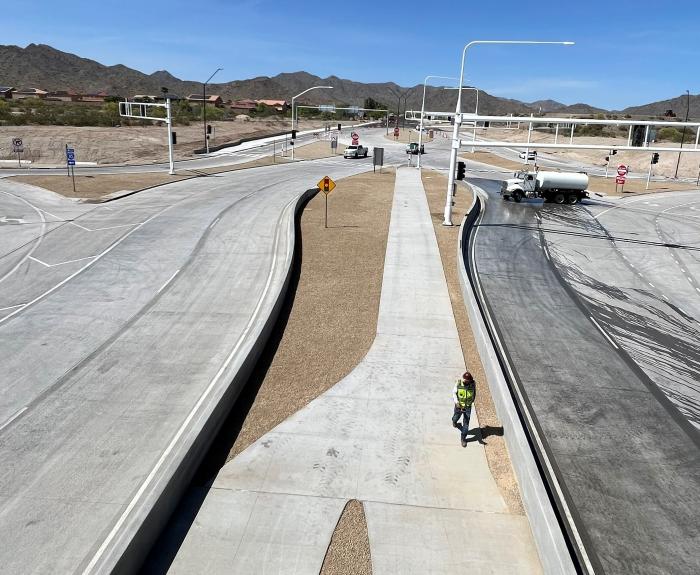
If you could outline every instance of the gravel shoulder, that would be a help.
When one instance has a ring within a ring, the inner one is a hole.
[[[443,210],[448,179],[440,173],[423,169],[422,176],[441,256],[465,362],[477,381],[477,396],[476,409],[480,425],[482,440],[490,470],[508,507],[510,513],[524,515],[524,510],[520,496],[519,490],[503,435],[503,427],[498,418],[485,374],[479,356],[463,298],[459,281],[459,264],[457,248],[458,243],[459,225],[449,227],[443,226]],[[453,208],[453,222],[460,223],[470,207],[472,199],[472,191],[463,186],[459,186],[455,198],[455,204]]]

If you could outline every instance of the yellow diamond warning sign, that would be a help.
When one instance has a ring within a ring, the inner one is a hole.
[[[330,177],[326,176],[320,180],[317,184],[318,189],[323,192],[327,195],[336,187],[335,183]]]

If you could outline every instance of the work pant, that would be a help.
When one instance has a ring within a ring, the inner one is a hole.
[[[461,433],[461,437],[464,441],[469,432],[469,424],[471,412],[471,407],[465,408],[463,411],[459,406],[455,405],[454,408],[454,413],[452,419],[453,425],[458,425],[461,416],[463,419]]]

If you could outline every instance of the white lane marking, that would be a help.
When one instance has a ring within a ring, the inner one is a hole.
[[[37,258],[31,256],[27,259],[30,259],[48,268],[50,268],[67,264],[72,263],[83,261],[95,258],[97,256],[89,256],[81,258],[60,262],[53,264],[49,264]]]
[[[598,323],[593,316],[589,316],[591,320],[608,341],[615,349],[620,349],[606,332]]]
[[[17,308],[26,305],[25,303],[21,303],[23,304],[19,304],[5,307],[4,308],[0,308],[0,312],[3,311],[4,311]]]
[[[177,269],[172,275],[158,290],[157,293],[160,293],[175,277],[178,273],[179,273],[180,269]]]
[[[138,502],[154,480],[157,474],[207,398],[244,343],[261,309],[271,285],[276,269],[276,264],[278,257],[277,250],[279,243],[280,225],[276,226],[273,258],[266,283],[250,318],[234,347],[220,368],[188,415],[163,453],[130,502],[88,564],[83,572],[85,574],[93,572],[97,564]],[[282,212],[283,214],[297,199],[296,197],[286,205]],[[293,242],[288,241],[288,246]]]
[[[686,276],[686,278],[689,282],[690,283],[692,284],[693,282],[692,278],[690,276]]]
[[[647,282],[649,283],[647,284],[653,288],[655,288],[654,284],[650,283],[652,282]]]
[[[176,205],[177,204],[171,204],[155,214],[113,242],[109,247],[99,254],[93,257],[92,261],[87,264],[54,286],[27,303],[23,307],[0,319],[0,325],[21,311],[30,306],[43,299],[61,287],[105,256],[136,231],[158,216]]]
[[[83,230],[88,232],[92,232],[108,230],[134,226],[141,225],[138,223],[125,224],[119,225],[111,226],[100,228],[95,228],[93,229],[85,227],[72,221],[69,223]]]
[[[680,267],[681,272],[686,273],[686,270],[685,269],[681,267],[681,269]]]
[[[695,289],[700,293],[700,288],[696,287]]]
[[[664,294],[662,294],[662,297],[667,301],[669,301],[669,298]]]
[[[3,429],[9,425],[23,413],[28,409],[26,406],[19,410],[13,415],[1,426],[0,427],[0,431],[4,430]]]
[[[217,217],[209,227],[211,229],[219,222],[220,218],[221,217]]]
[[[544,252],[546,257],[550,262],[551,260],[551,259],[548,251],[546,250]]]
[[[34,244],[27,254],[24,255],[17,263],[17,264],[0,278],[0,283],[6,279],[18,269],[34,253],[41,243],[45,234],[46,228],[46,219],[42,211],[32,204],[22,198],[9,193],[2,191],[4,194],[21,201],[36,211],[41,220],[41,227],[40,234],[36,239]]]

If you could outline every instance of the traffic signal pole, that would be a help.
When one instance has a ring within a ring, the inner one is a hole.
[[[648,173],[645,190],[648,190],[649,188],[650,179],[652,171],[653,159],[653,153],[650,161]]]

